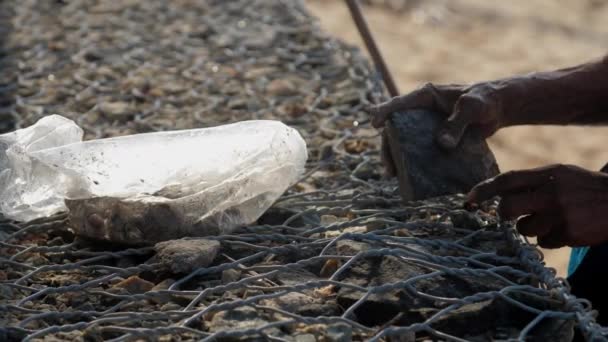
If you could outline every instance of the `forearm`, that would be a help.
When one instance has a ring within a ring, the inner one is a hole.
[[[591,125],[608,124],[608,57],[599,60],[573,67],[547,72],[539,72],[513,78],[491,82],[491,87],[496,89],[496,93],[500,93],[502,98],[501,105],[502,118],[501,127],[542,124],[555,125]]]

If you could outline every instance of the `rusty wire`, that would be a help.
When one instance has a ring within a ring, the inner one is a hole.
[[[380,79],[357,50],[325,35],[311,18],[303,2],[263,0],[247,1],[55,1],[13,0],[0,3],[3,33],[0,116],[5,130],[24,127],[49,114],[58,113],[74,119],[85,129],[87,139],[157,130],[201,127],[254,118],[278,119],[298,129],[308,143],[310,155],[306,176],[286,193],[258,222],[229,235],[213,236],[222,246],[213,264],[182,274],[172,272],[156,261],[154,247],[127,247],[92,243],[72,235],[65,214],[26,223],[0,220],[0,339],[29,341],[48,338],[63,340],[86,339],[120,341],[142,339],[201,340],[251,339],[280,341],[339,340],[521,340],[554,337],[556,325],[566,333],[574,327],[590,340],[602,340],[607,332],[596,324],[589,302],[570,296],[567,284],[542,263],[542,254],[518,235],[509,222],[500,222],[490,202],[471,215],[461,211],[462,197],[458,195],[402,205],[393,182],[381,178],[378,133],[369,126],[365,106],[386,98]],[[155,287],[136,290],[121,286],[127,281]]]

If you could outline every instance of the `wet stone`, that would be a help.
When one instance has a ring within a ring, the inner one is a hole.
[[[440,147],[436,142],[437,131],[445,118],[443,114],[422,110],[413,110],[405,113],[394,114],[387,125],[387,129],[391,153],[395,166],[401,195],[404,201],[421,200],[450,194],[465,193],[480,182],[497,175],[499,170],[495,157],[486,142],[475,129],[469,126],[458,146],[453,151],[448,151]]]

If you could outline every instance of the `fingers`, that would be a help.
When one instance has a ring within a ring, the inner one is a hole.
[[[413,109],[427,109],[450,113],[456,100],[463,92],[464,87],[460,85],[449,85],[437,86],[429,83],[424,86],[408,94],[395,97],[370,109],[370,113],[372,117],[372,125],[376,128],[382,127],[391,114],[395,112]]]
[[[454,149],[459,143],[467,128],[471,122],[467,117],[467,115],[464,115],[462,110],[456,110],[446,121],[443,127],[439,133],[437,137],[437,141],[440,146],[447,149]]]
[[[475,94],[465,94],[459,98],[454,107],[453,113],[448,117],[438,135],[437,140],[439,145],[447,149],[452,149],[456,147],[462,138],[468,126],[474,123],[479,124],[486,118],[491,118],[490,105],[482,96]]]
[[[519,218],[520,216],[544,212],[551,209],[554,203],[554,197],[549,193],[541,191],[530,191],[526,192],[506,194],[502,196],[499,204],[497,210],[502,219],[511,220]]]
[[[552,230],[560,224],[559,220],[553,215],[546,213],[538,213],[526,216],[519,219],[516,224],[516,227],[520,234],[530,237],[535,237],[533,236],[542,237],[548,235]]]
[[[379,128],[384,126],[384,124],[388,119],[392,113],[409,109],[427,107],[432,106],[433,102],[431,92],[424,88],[416,90],[409,94],[395,97],[371,109],[372,121],[372,126]]]
[[[567,245],[567,237],[565,233],[564,234],[565,229],[560,226],[559,227],[555,227],[547,234],[543,236],[539,236],[537,240],[539,246],[543,248],[550,249],[555,249],[563,247]]]
[[[490,199],[496,196],[503,196],[508,193],[532,191],[550,183],[554,180],[551,170],[546,168],[538,168],[529,170],[513,171],[506,172],[477,185],[469,192],[467,202],[470,204],[476,204]]]

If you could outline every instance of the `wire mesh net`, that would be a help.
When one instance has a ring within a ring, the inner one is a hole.
[[[590,340],[604,339],[605,330],[596,324],[588,302],[569,295],[567,284],[543,264],[541,253],[520,238],[509,222],[499,221],[492,201],[473,213],[462,210],[461,194],[403,205],[398,195],[396,183],[382,179],[377,132],[370,127],[365,107],[386,98],[379,79],[358,50],[330,37],[320,30],[302,2],[265,0],[235,1],[13,1],[1,2],[0,129],[6,131],[30,125],[45,115],[57,113],[74,119],[85,130],[87,139],[162,130],[201,127],[248,119],[278,119],[299,130],[307,142],[310,155],[306,175],[255,223],[232,234],[180,241],[202,246],[197,255],[179,259],[162,257],[159,246],[118,246],[75,236],[65,213],[25,223],[0,220],[0,340],[210,340],[343,341],[492,340],[571,341],[574,329]],[[198,257],[208,258],[206,266],[197,265]]]

